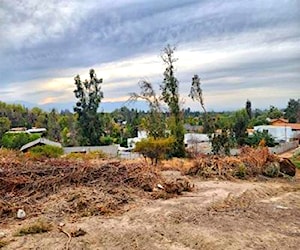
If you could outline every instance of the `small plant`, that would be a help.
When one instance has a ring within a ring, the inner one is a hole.
[[[41,145],[43,146],[38,146],[34,147],[29,151],[31,156],[34,158],[44,158],[42,157],[51,158],[57,158],[63,154],[63,149],[59,147],[48,145]]]
[[[34,223],[23,227],[18,230],[14,235],[15,236],[22,236],[30,234],[35,234],[44,233],[50,231],[52,228],[51,224],[42,220],[39,220]]]
[[[102,136],[104,137],[100,137],[100,144],[103,145],[110,145],[114,143],[114,138],[113,138],[109,136]]]
[[[300,169],[300,149],[298,148],[294,153],[291,159],[290,159],[292,162],[296,167],[296,168]]]
[[[280,164],[277,162],[272,162],[268,164],[265,168],[263,172],[263,174],[269,177],[277,177],[279,175],[280,171]]]
[[[246,166],[242,163],[240,163],[237,168],[237,170],[235,174],[235,176],[236,176],[240,178],[245,178],[246,176],[247,171]]]

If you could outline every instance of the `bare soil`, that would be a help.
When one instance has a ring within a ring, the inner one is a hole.
[[[287,180],[233,181],[222,181],[214,180],[204,181],[197,178],[189,178],[195,187],[193,192],[184,193],[180,196],[168,200],[160,199],[156,200],[145,198],[138,198],[132,203],[125,205],[124,212],[118,214],[81,217],[73,217],[67,216],[55,217],[48,211],[36,217],[20,221],[15,220],[5,224],[0,224],[0,231],[5,233],[5,237],[0,240],[9,243],[1,249],[67,249],[123,249],[231,249],[299,249],[300,243],[300,185],[299,180]],[[41,218],[51,222],[54,227],[50,232],[19,237],[12,236],[18,229]],[[164,171],[165,178],[174,179],[180,176],[180,172],[174,171]],[[58,199],[50,199],[43,207],[51,208]],[[74,237],[74,233],[81,228],[86,234],[78,237]],[[73,232],[73,236],[70,240],[66,234],[60,230],[59,223],[63,223],[62,230],[70,234]]]

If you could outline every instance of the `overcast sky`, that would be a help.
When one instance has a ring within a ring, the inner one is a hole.
[[[244,108],[247,99],[251,100],[253,107],[267,108],[271,105],[285,107],[290,98],[300,98],[300,0],[184,0],[89,0],[85,1],[57,0],[0,0],[0,100],[10,102],[16,100],[21,100],[41,104],[50,103],[73,102],[74,76],[79,73],[83,79],[87,77],[90,68],[95,68],[98,77],[105,79],[102,88],[105,102],[126,101],[130,92],[138,91],[138,80],[147,79],[157,86],[162,82],[164,66],[160,58],[161,51],[167,44],[176,45],[177,49],[175,56],[179,59],[176,64],[176,75],[180,83],[180,93],[184,106],[199,110],[199,105],[188,98],[188,94],[192,76],[196,74],[200,75],[206,105],[209,110],[221,110]]]

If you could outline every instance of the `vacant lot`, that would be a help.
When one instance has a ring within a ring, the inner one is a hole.
[[[276,157],[268,154],[265,149],[247,149],[246,153],[239,158],[231,157],[200,157],[194,160],[175,159],[156,166],[149,165],[143,161],[128,161],[113,159],[32,159],[13,151],[0,151],[0,248],[5,249],[157,249],[299,249],[300,241],[300,190],[299,171],[295,178],[282,173]],[[25,219],[17,219],[16,214],[19,209],[24,209],[26,213]],[[276,178],[265,177],[271,175]]]
[[[6,233],[5,241],[9,244],[2,249],[65,249],[68,244],[70,249],[299,249],[300,241],[300,184],[295,181],[276,181],[260,182],[236,181],[232,182],[226,181],[204,181],[194,178],[190,180],[195,184],[194,192],[185,193],[181,196],[166,200],[155,200],[142,198],[127,206],[122,214],[103,216],[82,217],[78,218],[66,217],[50,217],[51,213],[38,215],[42,218],[52,224],[52,230],[46,233],[17,237],[12,235],[19,229],[37,220],[37,218],[32,218],[19,222],[14,221],[7,224],[1,224],[1,231]],[[167,171],[162,174],[169,178],[177,178],[181,173],[174,171]],[[69,239],[59,226],[62,221],[65,225],[61,227],[66,232],[75,236]],[[82,229],[86,234],[75,238],[78,229]]]

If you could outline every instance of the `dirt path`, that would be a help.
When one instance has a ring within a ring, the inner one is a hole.
[[[279,157],[286,158],[291,158],[295,152],[295,151],[299,150],[300,146],[298,148],[290,150],[280,154],[278,154]]]
[[[74,222],[67,222],[63,229],[70,232],[80,228],[88,233],[83,236],[72,238],[69,249],[184,249],[293,249],[299,249],[300,241],[300,187],[298,182],[251,182],[241,181],[237,182],[221,181],[201,181],[197,179],[193,179],[195,186],[195,192],[187,193],[180,197],[167,200],[142,200],[133,208],[121,215],[106,218],[99,216],[82,218]],[[65,234],[56,229],[48,233],[18,237],[11,237],[12,241],[2,249],[63,249],[68,239]],[[1,230],[8,235],[12,234],[20,225],[11,225]]]

